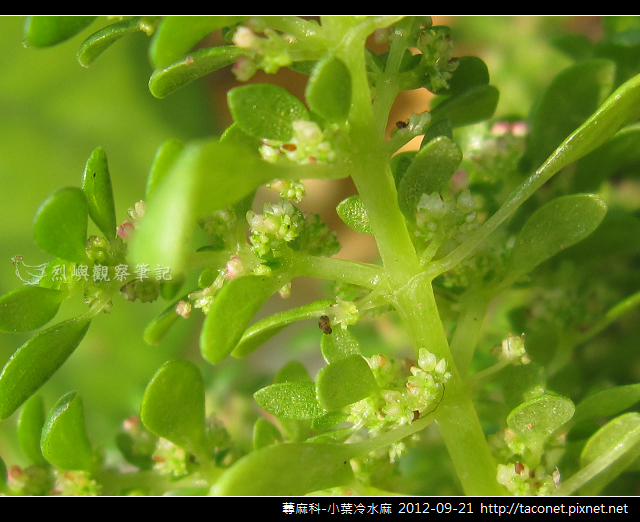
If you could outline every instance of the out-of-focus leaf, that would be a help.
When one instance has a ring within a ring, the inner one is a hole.
[[[163,69],[180,60],[201,40],[210,33],[220,28],[237,24],[247,18],[246,16],[166,16],[155,33],[149,50],[151,61],[156,69]]]
[[[60,189],[50,196],[41,206],[38,210],[34,221],[33,232],[36,243],[46,252],[69,261],[82,262],[86,260],[85,248],[87,235],[88,215],[87,201],[84,192],[78,188],[69,187]]]
[[[50,413],[42,430],[41,449],[44,456],[50,463],[64,470],[75,470],[92,471],[95,466],[95,458],[91,443],[86,428],[82,398],[74,392],[70,392],[59,400]]]
[[[65,296],[63,291],[35,286],[26,286],[0,297],[0,331],[9,332],[21,332],[33,330],[44,325],[54,318],[58,311],[61,303]]]
[[[188,361],[169,361],[163,365],[153,377],[146,389],[142,401],[140,418],[146,428],[153,433],[168,440],[181,447],[201,455],[203,454],[206,429],[205,420],[205,408],[204,385],[201,373],[195,365]]]
[[[26,47],[49,47],[65,41],[74,36],[87,27],[95,20],[96,16],[28,16],[24,27],[23,42]]]
[[[598,392],[588,396],[577,405],[574,421],[578,422],[585,419],[608,416],[617,414],[632,406],[640,400],[640,384],[618,386]]]
[[[318,63],[314,68],[306,87],[306,99],[311,110],[329,122],[341,122],[347,118],[351,104],[351,77],[349,71],[342,61],[335,57],[331,57]]]
[[[497,107],[499,97],[499,93],[498,89],[490,85],[477,85],[462,92],[454,94],[439,103],[431,112],[432,117],[431,124],[433,125],[438,122],[446,119],[450,120],[451,124],[454,128],[468,125],[486,120],[492,117]]]

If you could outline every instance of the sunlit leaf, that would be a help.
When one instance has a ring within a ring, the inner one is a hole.
[[[0,376],[0,419],[5,419],[10,415],[48,380],[75,350],[85,336],[91,320],[82,316],[77,318],[65,321],[40,332],[30,339],[15,352],[4,367]]]
[[[26,286],[0,297],[0,331],[7,332],[21,332],[33,330],[44,325],[54,318],[58,311],[61,303],[65,296],[63,291],[35,286]]]
[[[95,457],[85,424],[84,410],[82,398],[74,392],[70,392],[61,398],[51,411],[42,430],[41,449],[44,456],[50,463],[63,470],[76,470],[91,471],[95,466]]]
[[[325,361],[329,364],[354,355],[361,355],[360,346],[358,341],[353,333],[348,329],[343,329],[339,327],[334,329],[330,335],[323,335],[321,342],[321,350]]]

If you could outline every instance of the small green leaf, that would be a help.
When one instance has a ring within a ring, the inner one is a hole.
[[[531,217],[523,227],[517,237],[513,247],[509,264],[509,269],[512,275],[528,273],[539,264],[556,254],[563,249],[576,243],[591,234],[598,226],[606,214],[607,208],[603,200],[594,195],[576,194],[557,198],[540,207]]]
[[[277,443],[282,442],[282,436],[276,426],[272,423],[262,418],[258,418],[254,426],[253,437],[253,449],[257,450]]]
[[[145,200],[148,204],[154,196],[156,192],[168,175],[180,155],[184,150],[185,146],[180,140],[174,139],[169,139],[162,144],[157,150],[147,182]]]
[[[354,475],[349,460],[351,456],[348,448],[341,444],[301,443],[272,445],[250,453],[238,461],[222,474],[210,492],[217,496],[298,496],[332,487],[348,485],[354,481]]]
[[[274,377],[273,383],[296,382],[313,382],[305,366],[300,361],[292,360],[287,363],[278,371]]]
[[[324,300],[311,303],[297,308],[274,314],[258,321],[246,330],[238,344],[233,350],[231,355],[238,358],[242,358],[247,356],[290,324],[301,320],[321,317],[328,306],[335,302],[331,300]]]
[[[182,318],[176,311],[176,306],[180,300],[177,300],[168,307],[150,322],[145,329],[143,336],[146,343],[152,345],[158,345],[171,328],[178,320]]]
[[[454,128],[481,122],[491,118],[496,110],[499,98],[499,92],[497,88],[489,85],[478,85],[462,92],[451,95],[438,104],[431,112],[432,117],[431,126],[442,120],[448,119]]]
[[[562,142],[566,138],[582,124],[600,107],[612,90],[615,74],[615,65],[611,61],[599,59],[577,63],[561,72],[544,91],[532,114],[527,153],[533,168],[537,168]]]
[[[587,482],[585,486],[580,489],[581,494],[590,495],[596,495],[600,493],[601,489],[621,473],[635,460],[640,456],[640,414],[633,412],[619,416],[605,425],[588,440],[582,452],[580,459],[582,469],[577,475],[581,475],[582,482]]]
[[[87,431],[85,423],[84,411],[82,398],[74,392],[69,392],[59,400],[50,413],[42,431],[41,448],[43,456],[53,465],[64,470],[75,470],[92,471],[95,466],[95,457]]]
[[[83,316],[65,321],[40,332],[30,339],[15,352],[4,367],[0,376],[0,420],[8,417],[26,400],[36,392],[49,379],[74,351],[83,339],[90,324],[90,319]]]
[[[365,359],[360,355],[353,355],[334,362],[326,366],[319,371],[316,380],[316,384],[318,401],[323,408],[329,411],[337,410],[370,396],[378,391],[377,381]]]
[[[354,195],[347,198],[337,205],[336,211],[341,220],[351,228],[359,233],[371,235],[373,234],[368,216],[363,204],[359,195]]]
[[[331,429],[340,425],[348,420],[349,414],[343,411],[332,411],[327,413],[323,416],[319,418],[313,420],[312,426],[314,430],[318,430],[320,431],[324,430]]]
[[[44,458],[41,449],[41,436],[45,421],[45,416],[44,401],[40,395],[35,395],[26,401],[21,410],[18,421],[17,428],[17,435],[20,446],[26,457],[33,463],[44,468],[49,465]]]
[[[84,193],[80,188],[61,188],[50,196],[41,206],[38,210],[34,222],[34,238],[36,242],[45,252],[69,261],[83,262],[87,259],[85,249],[87,236],[88,214],[87,200]]]
[[[459,94],[473,87],[489,84],[490,78],[488,68],[483,60],[474,56],[464,56],[457,58],[458,66],[452,74],[451,78],[448,82],[450,88],[437,91],[436,94],[448,94],[452,95]]]
[[[88,205],[89,216],[103,233],[108,240],[115,239],[117,226],[114,200],[111,179],[106,154],[103,149],[99,147],[93,151],[87,162],[83,176],[83,182],[82,187],[84,191]]]
[[[7,332],[23,332],[36,329],[44,325],[54,318],[58,311],[61,303],[65,296],[63,291],[35,286],[26,286],[0,297],[0,331]]]
[[[254,395],[257,404],[266,411],[279,418],[301,420],[314,419],[323,416],[326,412],[318,403],[316,396],[316,385],[312,382],[284,382],[270,385],[257,391]]]
[[[203,453],[206,429],[205,418],[205,408],[204,385],[201,373],[195,364],[187,361],[169,361],[163,365],[153,377],[146,389],[142,401],[140,418],[147,429],[153,433],[168,440],[181,447],[200,455]]]
[[[566,397],[545,394],[520,405],[511,411],[507,418],[507,425],[512,430],[535,452],[540,452],[545,442],[551,434],[570,420],[575,412],[575,407],[572,401]]]
[[[217,364],[226,358],[238,344],[251,320],[268,298],[284,286],[288,282],[278,277],[257,276],[247,275],[233,280],[227,283],[215,297],[203,326],[200,339],[200,346],[203,357],[212,364]]]
[[[341,122],[347,119],[351,104],[351,76],[345,64],[337,58],[331,57],[319,62],[314,68],[306,87],[306,100],[311,110],[329,122]]]
[[[88,37],[81,45],[78,51],[77,56],[79,62],[82,66],[87,67],[101,54],[114,43],[122,37],[142,31],[148,34],[154,30],[156,24],[160,21],[160,17],[145,17],[139,16],[130,18],[111,24]]]
[[[613,387],[613,388],[601,391],[587,397],[577,405],[574,420],[576,422],[591,418],[611,416],[620,413],[640,401],[640,384]]]
[[[26,20],[24,29],[23,42],[26,47],[49,47],[65,41],[74,36],[87,27],[98,17],[95,16],[29,16]]]
[[[246,16],[166,16],[155,33],[149,50],[151,62],[156,69],[163,69],[180,60],[201,40],[206,36],[217,29],[237,24],[247,18]]]
[[[423,194],[429,194],[442,191],[462,161],[462,153],[457,144],[444,136],[439,136],[426,145],[419,151],[399,182],[398,193],[398,199],[401,209],[407,218],[414,219],[417,206]]]
[[[349,329],[335,328],[331,334],[322,336],[321,343],[321,350],[324,358],[328,365],[345,358],[355,355],[361,355],[360,346],[358,341],[354,335]]]
[[[309,114],[303,103],[284,88],[270,84],[255,84],[233,88],[228,95],[228,104],[235,122],[249,135],[258,138],[285,141],[292,137],[292,123],[297,120],[309,120]]]
[[[178,62],[161,69],[156,69],[152,74],[149,81],[149,88],[152,95],[160,99],[165,97],[182,87],[212,72],[235,62],[239,56],[246,55],[248,51],[232,46],[218,46],[197,50]]]

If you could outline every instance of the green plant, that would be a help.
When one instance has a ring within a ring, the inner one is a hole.
[[[141,31],[152,37],[150,92],[160,99],[207,73],[232,64],[239,80],[289,67],[309,77],[303,101],[276,85],[252,83],[229,90],[228,103],[234,122],[220,137],[185,143],[172,139],[159,146],[143,200],[129,209],[130,220],[118,224],[106,152],[96,147],[86,164],[81,186],[60,188],[40,206],[33,224],[35,243],[54,258],[28,284],[0,298],[0,328],[7,333],[40,330],[14,353],[0,374],[0,418],[6,419],[19,409],[18,440],[32,467],[0,470],[0,491],[9,494],[135,494],[300,495],[327,489],[336,494],[464,492],[469,495],[599,493],[633,475],[640,452],[640,385],[631,369],[639,333],[629,317],[637,316],[640,231],[637,175],[640,149],[640,22],[634,18],[607,18],[601,42],[565,34],[555,42],[575,60],[544,89],[528,118],[493,119],[499,96],[483,60],[472,56],[455,58],[450,28],[432,25],[430,17],[373,16],[303,18],[214,16],[210,17],[121,17],[112,20],[82,43],[77,58],[86,67],[117,39]],[[82,397],[71,390],[47,414],[38,390],[75,351],[98,314],[117,306],[122,294],[131,301],[172,303],[144,329],[144,340],[157,345],[174,324],[204,313],[199,342],[202,358],[212,365],[247,358],[292,323],[313,318],[324,364],[313,379],[300,361],[288,360],[269,382],[250,386],[256,404],[269,415],[253,416],[253,444],[249,449],[233,436],[229,424],[242,423],[242,414],[224,424],[206,404],[207,386],[200,365],[186,359],[166,361],[146,387],[138,417],[128,419],[116,445],[135,473],[108,466],[88,434]],[[304,213],[296,206],[306,193],[303,180],[351,178],[358,192],[339,203],[337,213],[352,230],[375,237],[381,263],[367,264],[333,257],[340,249],[336,236],[317,214]],[[37,47],[58,44],[94,23],[93,17],[31,17],[25,27],[25,44]],[[288,296],[302,277],[334,282],[328,297],[253,320],[272,295]],[[386,133],[391,107],[399,92],[424,88],[436,95],[430,109],[397,124],[389,138]],[[77,316],[49,326],[63,302],[82,296],[89,307]],[[280,198],[259,208],[253,203],[258,188],[265,185]],[[191,50],[201,39],[221,29],[225,44]],[[375,335],[379,324],[394,330],[396,340]],[[385,50],[369,51],[366,41],[374,35]],[[420,439],[419,434],[433,424],[440,436]],[[419,136],[420,150],[399,150]],[[89,217],[101,235],[88,235]]]

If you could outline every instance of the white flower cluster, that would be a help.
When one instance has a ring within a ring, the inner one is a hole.
[[[263,159],[269,163],[290,162],[302,165],[307,164],[323,164],[330,163],[335,160],[336,156],[331,144],[327,139],[324,132],[316,122],[304,120],[295,120],[292,124],[292,137],[287,141],[268,140],[264,139],[260,152]]]
[[[278,257],[282,254],[280,250],[283,246],[298,237],[304,226],[304,218],[301,212],[288,201],[281,200],[278,204],[265,203],[262,214],[257,214],[252,211],[247,212],[247,220],[250,225],[252,249],[256,256],[263,258],[268,255]]]
[[[441,29],[426,29],[420,35],[418,41],[418,47],[422,54],[422,63],[428,66],[428,73],[430,81],[430,91],[435,92],[439,90],[448,88],[448,80],[452,77],[452,73],[457,68],[458,64],[453,58],[453,45],[449,36]]]

